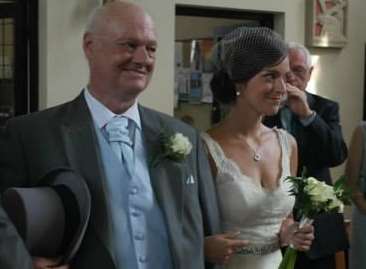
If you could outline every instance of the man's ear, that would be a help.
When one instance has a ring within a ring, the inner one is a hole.
[[[90,58],[92,54],[93,46],[94,41],[92,37],[92,34],[88,33],[85,33],[83,36],[83,42],[82,44],[84,53],[86,57],[87,58],[89,59]]]
[[[309,80],[312,74],[313,68],[315,67],[312,66],[310,67],[308,73],[309,71]]]

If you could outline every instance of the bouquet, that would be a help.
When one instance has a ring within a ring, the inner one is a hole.
[[[344,204],[350,204],[350,190],[345,185],[345,177],[343,176],[335,182],[334,186],[327,185],[313,177],[305,178],[305,172],[303,172],[301,177],[296,177],[290,176],[285,179],[292,183],[292,187],[290,191],[291,195],[295,196],[295,204],[294,208],[296,213],[295,219],[299,220],[300,229],[303,225],[312,223],[314,217],[322,213],[342,213],[344,208]],[[297,255],[297,251],[290,245],[287,249],[279,267],[279,269],[293,269],[294,267]]]

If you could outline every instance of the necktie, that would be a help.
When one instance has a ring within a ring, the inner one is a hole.
[[[129,135],[128,125],[129,121],[126,117],[115,117],[106,125],[105,129],[107,134],[107,138],[112,150],[116,155],[117,157],[126,168],[130,176],[134,175],[133,174],[134,168],[134,155],[132,146],[133,146],[132,142]]]
[[[288,107],[286,106],[282,108],[280,112],[280,115],[282,126],[285,129],[289,132],[292,133],[292,113]]]

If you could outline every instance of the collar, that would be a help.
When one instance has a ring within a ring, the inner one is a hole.
[[[96,124],[97,124],[98,128],[102,129],[113,117],[119,116],[123,116],[133,121],[140,130],[141,128],[141,122],[137,100],[128,110],[121,114],[116,114],[111,111],[103,104],[91,94],[87,87],[83,89],[83,93],[89,109]]]

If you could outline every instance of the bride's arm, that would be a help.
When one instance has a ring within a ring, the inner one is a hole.
[[[237,239],[241,232],[228,232],[230,233],[218,234],[205,237],[204,250],[205,256],[207,261],[214,263],[221,264],[226,264],[233,255],[240,249],[248,245],[248,241],[246,240]]]

